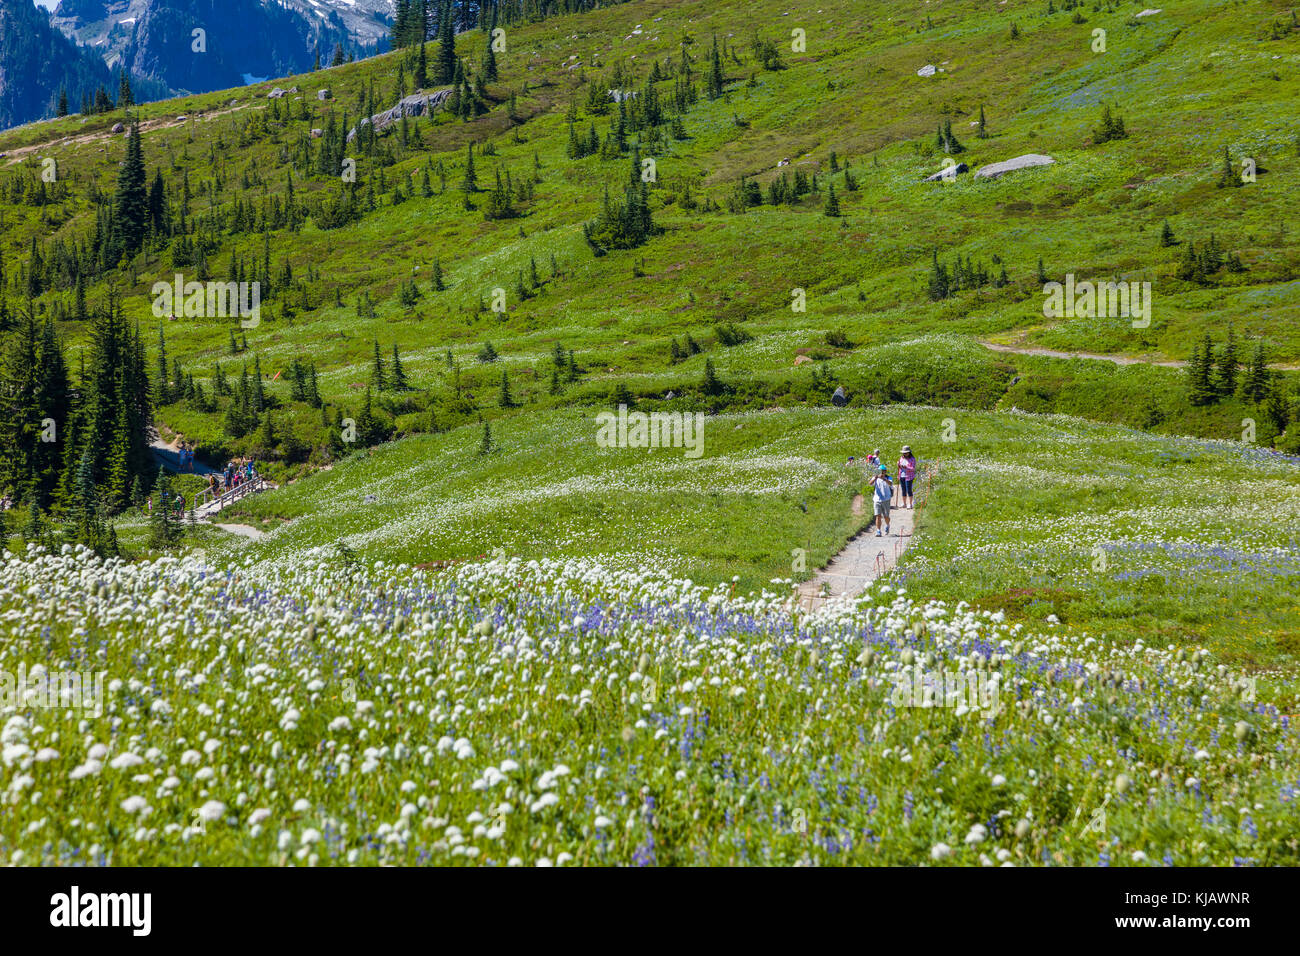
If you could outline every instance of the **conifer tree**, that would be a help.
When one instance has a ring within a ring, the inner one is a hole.
[[[840,208],[838,200],[836,196],[833,183],[829,187],[827,198],[824,207],[824,212],[827,217],[840,217]]]
[[[1225,344],[1220,352],[1214,378],[1214,385],[1217,396],[1223,400],[1235,396],[1240,364],[1235,337],[1234,329],[1230,323]]]
[[[435,63],[434,80],[437,85],[447,85],[453,82],[457,71],[457,59],[455,49],[455,34],[452,22],[453,6],[450,0],[445,1],[439,14],[438,51]]]
[[[719,395],[723,390],[723,386],[721,381],[717,376],[713,365],[710,358],[706,358],[701,387],[702,392],[706,395],[713,396]]]
[[[140,250],[145,239],[148,213],[148,200],[146,188],[146,174],[138,125],[133,123],[128,137],[126,158],[119,172],[114,206],[116,231],[124,253],[129,256]]]
[[[1270,376],[1269,394],[1265,404],[1265,414],[1277,433],[1285,432],[1291,420],[1290,410],[1284,395],[1281,377],[1277,376]]]
[[[1161,246],[1167,248],[1178,244],[1173,231],[1167,219],[1163,221],[1161,232]]]
[[[374,344],[370,386],[376,392],[385,391],[388,387],[384,364],[380,350],[379,343],[375,339]]]
[[[268,457],[274,454],[278,440],[273,423],[271,410],[267,409],[264,414],[259,439],[262,454]]]
[[[422,89],[428,86],[428,82],[426,45],[422,38],[420,42],[415,67],[413,78],[413,83],[416,89]]]
[[[1189,402],[1198,406],[1210,404],[1215,399],[1215,391],[1213,379],[1214,369],[1214,354],[1212,342],[1207,332],[1201,343],[1193,348],[1192,356],[1188,366],[1189,386]]]
[[[494,82],[498,80],[498,68],[493,47],[492,31],[489,29],[487,40],[482,69],[482,76],[484,80]]]
[[[251,400],[250,404],[253,411],[259,414],[265,409],[266,405],[263,383],[263,377],[260,368],[260,356],[255,355],[254,364],[254,371],[252,382]]]
[[[1219,180],[1217,184],[1219,188],[1224,188],[1237,187],[1243,185],[1243,180],[1236,173],[1233,167],[1228,147],[1224,146],[1222,164]]]
[[[1257,342],[1253,355],[1242,384],[1243,397],[1255,404],[1262,402],[1268,394],[1269,382],[1269,371],[1267,367],[1264,347],[1262,342]]]
[[[393,344],[391,370],[389,377],[389,386],[391,390],[401,392],[409,390],[409,385],[405,376],[403,367],[400,361],[397,345]]]
[[[713,39],[709,71],[706,78],[706,94],[710,100],[716,100],[722,95],[725,83],[725,77],[722,69],[716,34]]]
[[[473,146],[472,142],[467,145],[467,155],[465,169],[462,180],[462,191],[465,195],[466,203],[469,204],[469,196],[478,190],[477,180],[474,163]]]
[[[124,68],[119,68],[119,87],[118,106],[121,108],[128,108],[134,105],[134,99],[132,89],[128,77]]]
[[[150,541],[151,547],[157,550],[165,550],[174,546],[180,538],[181,528],[175,512],[171,481],[166,470],[160,467],[154,486],[152,511],[150,517],[151,536]]]

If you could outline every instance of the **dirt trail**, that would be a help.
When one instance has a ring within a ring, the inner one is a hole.
[[[180,473],[179,436],[174,437],[170,443],[163,441],[156,428],[151,427],[147,436],[156,463],[166,467],[173,472]],[[193,460],[193,469],[191,473],[201,475],[213,474],[216,470],[205,464],[195,456]]]
[[[46,152],[55,147],[65,147],[85,144],[117,137],[122,138],[126,133],[112,133],[111,128],[23,146],[3,151],[6,165],[12,165],[21,161],[23,157],[38,152]],[[246,108],[252,104],[242,104],[223,109],[189,115],[183,121],[173,117],[162,117],[144,121],[139,124],[141,134],[155,129],[180,127],[189,120],[205,121]]]
[[[243,524],[225,523],[214,523],[214,526],[243,537],[251,539],[259,539],[266,536],[267,532],[252,526]]]
[[[900,556],[910,543],[913,535],[915,511],[894,507],[891,512],[890,536],[875,537],[875,528],[867,528],[857,533],[827,565],[799,587],[799,603],[805,610],[812,611],[838,598],[852,599],[862,592],[869,583],[895,567]],[[853,515],[864,515],[866,505],[861,494],[853,500]]]
[[[1000,344],[988,341],[980,341],[982,345],[992,351],[1030,356],[1058,358],[1063,359],[1082,359],[1111,362],[1118,365],[1148,364],[1162,367],[1183,368],[1187,366],[1187,361],[1159,360],[1146,359],[1138,357],[1081,352],[1068,352],[1036,347],[1025,347]],[[1270,364],[1271,370],[1290,371],[1300,370],[1300,366],[1294,365]]]

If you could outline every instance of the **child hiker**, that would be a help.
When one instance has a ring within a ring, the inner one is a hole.
[[[894,490],[893,485],[888,475],[886,466],[881,465],[878,473],[873,480],[874,519],[876,524],[875,536],[882,536],[882,526],[884,535],[890,535],[890,508]]]

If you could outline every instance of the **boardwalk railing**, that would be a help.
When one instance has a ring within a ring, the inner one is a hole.
[[[227,490],[215,492],[211,489],[204,489],[195,495],[192,510],[197,512],[210,505],[214,505],[213,511],[221,511],[227,506],[242,498],[270,487],[266,480],[261,475],[256,475],[251,479],[245,480]]]

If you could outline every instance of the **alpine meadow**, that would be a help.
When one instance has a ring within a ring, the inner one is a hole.
[[[1112,0],[436,0],[100,4],[0,0],[0,517],[0,863],[34,867],[510,866],[1291,867],[1300,861],[1300,12],[1289,0],[1185,0],[1162,8]]]

